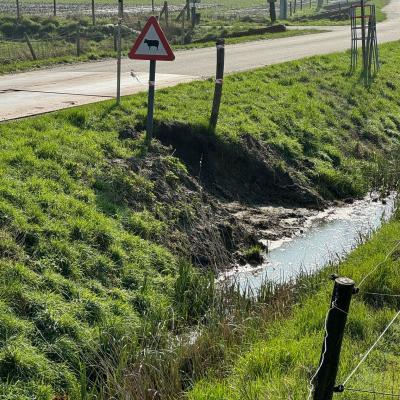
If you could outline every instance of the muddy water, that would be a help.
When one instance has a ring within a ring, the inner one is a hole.
[[[256,269],[249,266],[237,269],[221,276],[221,280],[235,280],[242,288],[251,287],[255,292],[266,279],[278,282],[284,282],[296,277],[302,272],[314,272],[328,264],[331,260],[346,255],[359,244],[361,238],[380,227],[382,223],[393,215],[396,197],[394,192],[383,201],[376,201],[376,196],[369,196],[364,199],[342,207],[329,209],[308,219],[303,229],[291,238],[269,243],[269,251],[263,265]]]

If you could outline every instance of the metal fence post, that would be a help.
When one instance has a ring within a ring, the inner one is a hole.
[[[331,400],[335,391],[340,391],[335,386],[339,363],[342,342],[349,309],[352,296],[355,292],[355,282],[349,278],[341,277],[334,277],[335,281],[330,308],[327,315],[326,324],[326,329],[322,351],[318,370],[312,381],[314,387],[313,400]]]
[[[57,15],[57,7],[56,0],[53,0],[53,16],[56,17]]]
[[[150,145],[153,137],[154,123],[154,110],[155,90],[156,68],[156,61],[152,60],[150,63],[149,85],[148,98],[148,111],[146,129],[146,144]]]
[[[218,39],[216,43],[217,51],[217,65],[215,87],[214,98],[212,107],[212,111],[210,121],[210,128],[215,130],[218,121],[220,106],[222,95],[223,82],[224,72],[225,45],[225,39]]]

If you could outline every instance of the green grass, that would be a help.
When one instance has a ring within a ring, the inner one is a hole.
[[[340,19],[330,19],[319,17],[321,18],[315,18],[316,11],[314,5],[311,9],[308,5],[305,0],[303,11],[299,11],[290,18],[286,23],[289,25],[321,26],[348,25],[350,24],[350,18]],[[374,0],[370,3],[376,5],[376,18],[377,22],[381,22],[385,21],[387,17],[386,13],[382,9],[391,2],[388,0]],[[346,1],[341,1],[343,8],[346,7]],[[324,6],[321,11],[324,12]]]
[[[197,272],[180,258],[185,252],[186,229],[203,215],[196,214],[203,195],[192,192],[185,198],[184,184],[189,178],[186,166],[169,152],[155,147],[149,151],[145,148],[143,134],[136,138],[120,139],[120,133],[129,128],[142,132],[146,113],[146,93],[124,98],[120,108],[109,101],[0,125],[0,378],[0,391],[8,400],[37,398],[53,400],[54,396],[68,393],[71,399],[83,399],[92,390],[103,394],[97,398],[125,397],[132,392],[139,400],[148,386],[157,387],[174,396],[207,373],[224,374],[234,360],[229,343],[240,345],[243,328],[230,330],[231,323],[220,324],[218,315],[225,313],[226,296],[216,303],[211,279]],[[348,54],[339,54],[266,67],[255,71],[230,75],[226,78],[219,125],[215,134],[207,129],[214,84],[210,79],[156,92],[156,134],[164,123],[180,123],[187,127],[187,136],[196,133],[210,136],[235,152],[244,138],[250,135],[271,149],[271,168],[278,172],[290,174],[297,183],[317,191],[325,199],[359,196],[372,187],[380,187],[394,180],[398,159],[391,160],[392,149],[400,138],[400,80],[397,69],[400,58],[399,42],[381,47],[382,69],[370,88],[363,88],[358,75],[348,75]],[[298,328],[299,335],[310,332],[310,338],[302,340],[298,348],[307,349],[320,343],[320,323],[329,287],[307,302],[320,307],[306,326],[300,324],[310,308],[299,308],[285,339]],[[200,322],[210,327],[194,346],[185,340],[174,354],[171,349],[172,338]],[[371,323],[368,314],[376,311],[356,302],[354,319],[363,311],[366,316],[366,328],[373,336],[389,317],[390,309],[377,310]],[[258,369],[263,374],[268,368],[268,362],[260,367],[256,364],[247,378],[253,391],[264,390],[264,384],[256,379]],[[236,385],[249,364],[244,357],[232,382]],[[393,240],[385,233],[398,230],[398,223],[393,223],[379,236],[382,242]],[[195,388],[193,397],[217,390],[206,385]],[[315,362],[316,348],[304,356],[310,371]],[[238,316],[251,307],[251,302],[239,299]],[[284,365],[292,366],[300,359],[290,353]],[[342,270],[359,278],[351,264]],[[295,368],[289,377],[303,376],[300,368]],[[372,264],[383,250],[378,248],[374,257],[370,250]],[[369,266],[366,258],[360,269],[359,275]],[[222,380],[214,386],[220,390],[225,384]],[[139,369],[144,373],[132,383]],[[192,372],[191,362],[201,367]],[[277,324],[271,332],[282,332]],[[393,289],[397,289],[398,280],[393,280]],[[289,343],[298,354],[294,341]],[[345,347],[353,350],[358,343]]]
[[[286,318],[280,318],[267,326],[260,326],[258,332],[252,332],[253,337],[238,348],[230,350],[238,355],[225,379],[214,378],[212,373],[205,379],[197,384],[188,395],[189,400],[252,400],[269,398],[274,399],[306,399],[309,391],[309,381],[315,370],[318,363],[323,340],[323,329],[325,317],[331,298],[332,285],[326,278],[316,292],[304,296]],[[366,292],[400,294],[399,253],[395,252],[379,269],[366,280],[359,294],[354,296],[346,329],[337,384],[342,383],[357,364],[361,357],[375,341],[398,310],[400,305],[398,299],[372,296]],[[400,338],[400,321],[398,319],[377,347],[346,387],[387,392],[398,394],[400,390],[400,382],[397,371],[400,364],[398,345]],[[337,267],[340,275],[350,277],[359,282],[380,262],[385,260],[386,256],[400,240],[400,222],[398,218],[386,225],[367,243],[358,248],[343,262]],[[356,394],[346,391],[340,397],[346,399],[371,399],[370,395]],[[258,340],[253,336],[265,337]]]

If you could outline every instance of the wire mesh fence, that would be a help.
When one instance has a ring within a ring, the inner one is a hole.
[[[5,15],[15,17],[38,15],[43,16],[52,16],[56,15],[61,17],[84,16],[90,17],[94,14],[96,18],[112,18],[118,14],[118,0],[106,0],[2,0],[0,7],[0,15]],[[201,2],[195,3],[189,3],[208,16],[214,16],[214,18],[239,18],[245,16],[257,16],[261,14],[267,15],[271,3],[266,0],[202,0]],[[164,0],[124,0],[124,12],[131,14],[146,14],[154,12],[159,13],[162,9],[164,5]],[[308,7],[329,9],[329,4],[340,4],[344,7],[350,0],[289,0],[287,4],[291,3],[292,13],[296,13]],[[179,13],[185,4],[185,0],[168,0],[169,11]],[[279,10],[280,1],[275,1],[275,7]]]
[[[3,0],[0,4],[0,63],[9,64],[21,61],[51,59],[65,57],[85,56],[94,59],[114,56],[116,51],[115,34],[118,17],[118,0]],[[122,52],[127,51],[150,15],[157,15],[172,45],[184,45],[195,42],[213,41],[218,37],[228,37],[245,36],[249,34],[258,34],[257,29],[264,29],[270,22],[270,7],[275,6],[278,17],[280,12],[280,0],[270,4],[265,0],[206,0],[196,3],[190,0],[188,5],[187,0],[168,0],[168,12],[161,15],[166,2],[162,0],[124,0],[123,15]],[[320,9],[321,0],[287,0],[288,7],[287,19],[303,19],[324,18],[332,15],[342,19],[347,17],[346,5],[350,6],[350,0],[323,0],[324,8]],[[31,47],[27,42],[26,34],[31,42]],[[189,6],[190,10],[183,11],[185,6]]]
[[[399,372],[400,368],[397,357],[393,356],[398,353],[398,347],[400,340],[400,320],[396,320],[385,333],[365,359],[359,366],[346,382],[343,394],[343,400],[352,399],[364,399],[368,400],[375,399],[400,399],[400,376]],[[364,341],[369,344],[374,338],[368,338]],[[355,362],[360,358],[356,354]]]

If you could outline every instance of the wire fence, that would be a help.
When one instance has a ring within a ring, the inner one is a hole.
[[[117,1],[103,0],[39,0],[3,0],[0,6],[0,62],[6,65],[20,61],[39,60],[86,55],[90,60],[114,56],[116,51],[116,25],[118,18]],[[123,12],[122,52],[127,51],[138,33],[144,25],[149,15],[155,14],[160,16],[160,21],[171,43],[180,45],[195,42],[213,41],[218,37],[227,37],[244,36],[257,29],[263,29],[270,20],[270,11],[266,1],[241,0],[220,0],[217,4],[209,0],[198,3],[189,3],[190,7],[195,7],[195,22],[193,22],[193,9],[185,12],[186,0],[168,0],[168,12],[161,15],[166,2],[160,0],[149,1],[139,0],[125,0]],[[328,16],[345,19],[347,15],[346,7],[351,5],[350,0],[323,0],[324,8],[319,11],[319,0],[287,0],[287,18],[324,18]],[[274,3],[277,15],[280,15],[280,0]],[[189,21],[183,21],[187,16]]]
[[[363,288],[371,277],[379,271],[393,256],[399,252],[400,246],[400,240],[390,250],[386,255],[384,259],[374,266],[360,281],[358,288],[359,294],[370,300],[375,298],[375,304],[381,304],[382,298],[394,301],[391,304],[398,310],[386,325],[379,336],[376,338],[367,338],[368,346],[363,354],[356,356],[354,368],[342,379],[341,384],[337,386],[337,392],[344,393],[344,399],[362,398],[363,399],[400,399],[400,366],[396,356],[399,354],[398,347],[400,343],[400,293],[382,292],[371,292]],[[327,325],[330,314],[334,308],[347,315],[347,312],[335,306],[334,301],[326,314],[324,326],[325,336],[323,350],[320,362],[316,370],[309,383],[309,389],[308,400],[313,398],[315,387],[315,380],[324,363],[324,361],[327,351],[327,339],[329,335]]]
[[[37,60],[43,60],[66,57],[79,57],[85,55],[90,59],[104,58],[114,56],[117,44],[114,35],[105,36],[101,41],[96,41],[89,37],[84,35],[73,34],[69,36],[57,36],[46,39],[30,39],[28,44],[26,39],[0,40],[0,62],[4,65],[20,61]],[[128,51],[132,44],[131,38],[124,38],[121,42],[122,51]]]
[[[95,19],[114,18],[118,13],[118,0],[113,0],[3,0],[0,4],[0,15],[18,18],[25,16],[55,16],[67,18],[85,16],[90,18],[94,15]],[[204,0],[194,3],[190,0],[190,7],[194,7],[205,16],[216,19],[235,19],[249,17],[269,16],[270,3],[266,0]],[[350,0],[287,0],[288,13],[293,15],[309,8],[322,9],[327,13],[332,6],[339,11],[352,1]],[[160,13],[164,6],[164,0],[124,0],[124,12],[128,14],[145,15],[152,13]],[[168,0],[169,13],[179,13],[185,5],[185,0]],[[275,7],[279,13],[280,1],[273,2]]]

